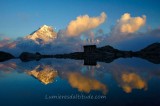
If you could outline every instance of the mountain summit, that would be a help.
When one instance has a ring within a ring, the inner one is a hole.
[[[29,39],[30,39],[34,41],[38,44],[45,44],[50,42],[57,38],[57,34],[53,29],[51,26],[44,25],[41,27],[40,28],[24,38]]]

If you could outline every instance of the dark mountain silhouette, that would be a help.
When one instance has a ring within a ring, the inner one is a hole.
[[[41,54],[37,52],[38,53],[33,54],[35,53],[22,52],[24,53],[20,53],[22,54],[18,57],[23,61],[26,62],[28,61],[37,60],[37,61],[41,59]]]
[[[136,56],[147,60],[153,63],[158,64],[160,63],[160,43],[154,43],[141,50],[135,53]]]
[[[84,52],[77,52],[66,54],[47,55],[42,55],[39,53],[32,53],[24,52],[18,57],[24,62],[30,61],[34,60],[38,60],[37,61],[41,59],[42,58],[60,58],[67,59],[84,60],[84,65],[96,65],[98,61],[99,62],[102,62],[109,63],[116,59],[121,58],[126,58],[137,57],[148,60],[149,61],[155,64],[160,64],[160,43],[154,43],[141,50],[136,52],[130,51],[124,51],[116,49],[108,45],[103,47],[97,48],[96,45],[88,45],[84,46]],[[1,56],[1,60],[10,59],[14,57],[10,54],[9,54],[2,52],[3,56]]]
[[[148,60],[149,61],[156,64],[160,64],[160,43],[154,43],[141,50],[136,52],[130,51],[124,51],[116,49],[108,45],[103,47],[97,48],[96,49],[96,45],[88,45],[84,46],[84,52],[77,52],[66,54],[47,55],[33,54],[28,53],[28,57],[32,57],[31,60],[40,60],[42,58],[60,58],[67,59],[84,60],[84,65],[96,65],[97,62],[104,62],[109,63],[116,59],[121,58],[126,58],[137,57]],[[29,58],[23,58],[25,57],[21,55],[20,57],[22,61],[28,61],[31,59]],[[22,54],[24,54],[23,52]],[[31,55],[33,56],[30,56]]]
[[[158,53],[159,55],[160,51],[160,43],[154,43],[141,50],[141,52],[152,53]]]
[[[1,51],[0,52],[0,62],[1,62],[14,58],[14,56],[9,53],[8,53]]]

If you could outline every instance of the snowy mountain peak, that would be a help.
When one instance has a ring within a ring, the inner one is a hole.
[[[51,26],[44,25],[42,26],[37,30],[30,34],[31,35],[26,36],[26,39],[30,39],[34,41],[38,44],[45,44],[50,42],[57,38],[57,34],[53,29]]]
[[[51,26],[44,25],[40,27],[39,30],[42,30],[53,29]]]
[[[45,28],[46,27],[47,28],[51,26],[44,25],[42,26],[41,27],[41,28]]]

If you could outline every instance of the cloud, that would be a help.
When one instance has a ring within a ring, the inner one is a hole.
[[[160,37],[160,28],[152,30],[151,30],[147,32],[149,36],[150,35],[157,37]]]
[[[124,34],[133,33],[137,31],[143,26],[145,25],[146,21],[146,16],[144,15],[141,17],[130,17],[132,16],[128,13],[125,13],[124,16],[123,14],[119,20],[117,20],[117,24],[115,26],[112,31],[114,31],[112,33],[116,34],[123,33]]]
[[[88,93],[92,90],[98,90],[102,91],[103,94],[105,94],[109,91],[108,90],[105,84],[103,84],[97,80],[88,78],[88,77],[83,76],[80,74],[76,72],[74,73],[70,73],[68,74],[68,78],[69,82],[73,88],[78,88],[79,91],[82,91]]]
[[[153,66],[154,65],[147,62],[143,62],[143,64],[140,64],[142,61],[143,60],[139,60],[135,59],[137,60],[131,60],[130,62],[130,60],[122,64],[123,63],[116,63],[114,62],[109,65],[105,65],[104,63],[104,69],[108,70],[107,72],[111,73],[113,77],[116,81],[119,86],[120,87],[122,88],[124,92],[129,93],[130,93],[134,90],[147,90],[148,88],[148,82],[146,82],[154,76],[155,78],[156,74],[156,71],[158,71],[158,65],[157,67]],[[136,63],[134,62],[139,63],[139,66],[138,66],[133,63]],[[151,72],[150,70],[154,70],[154,73],[153,71]]]
[[[12,41],[12,39],[6,37],[1,40],[0,41],[0,48],[4,48],[2,47],[9,48],[14,48],[16,46],[15,42]]]
[[[66,29],[59,30],[57,34],[57,38],[55,40],[48,43],[44,45],[38,44],[37,44],[32,40],[27,40],[23,38],[19,39],[16,39],[15,41],[8,39],[1,39],[0,42],[0,50],[2,50],[10,52],[18,55],[17,52],[21,53],[21,52],[25,51],[32,52],[38,52],[46,54],[58,54],[63,53],[78,52],[83,50],[82,46],[84,45],[91,44],[95,44],[99,46],[103,46],[108,44],[115,47],[116,48],[124,50],[138,50],[154,42],[159,42],[160,33],[160,29],[151,29],[145,32],[138,32],[138,31],[141,27],[145,25],[146,21],[146,16],[139,16],[133,17],[128,13],[123,14],[109,33],[105,33],[105,30],[100,29],[96,31],[92,30],[101,24],[105,21],[107,16],[103,11],[100,16],[94,17],[90,17],[87,15],[77,17],[77,19],[70,22]],[[137,43],[139,43],[142,45],[137,45]],[[4,35],[0,34],[3,38]]]
[[[17,68],[17,67],[16,63],[12,62],[8,62],[10,63],[5,64],[7,63],[0,63],[0,68],[1,70],[0,71],[4,71],[6,73],[10,73]]]
[[[142,35],[145,35],[139,32],[137,32],[141,27],[145,25],[146,21],[146,16],[144,15],[143,14],[141,18],[140,16],[134,17],[130,17],[132,16],[128,13],[124,13],[126,14],[123,14],[119,20],[117,20],[117,23],[113,27],[109,33],[103,34],[104,35],[99,37],[99,38],[102,43],[106,43],[111,45],[113,44],[117,44],[121,42],[129,40],[134,39]]]
[[[66,30],[67,35],[72,37],[80,35],[83,33],[88,31],[97,27],[103,23],[105,22],[107,16],[106,15],[103,11],[100,16],[96,17],[90,17],[87,15],[82,16],[78,16],[76,20],[71,21],[67,27]]]
[[[141,33],[140,32],[132,34],[133,35],[127,35],[130,37],[125,37],[121,35],[120,37],[123,37],[115,40],[117,40],[116,42],[113,38],[112,43],[115,48],[117,48],[123,50],[131,50],[136,51],[140,50],[145,47],[149,45],[150,44],[157,42],[160,42],[160,29],[155,29]],[[107,42],[107,37],[106,40]],[[141,45],[136,45],[139,44]],[[108,41],[109,43],[109,40]],[[110,43],[111,45],[111,42]]]
[[[123,75],[122,73],[121,79],[122,83],[121,81],[121,85],[123,89],[126,93],[131,93],[132,91],[132,89],[147,89],[147,85],[145,81],[146,80],[143,80],[140,76],[135,73],[124,73]]]

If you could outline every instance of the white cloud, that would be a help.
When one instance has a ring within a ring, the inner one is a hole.
[[[132,16],[128,13],[125,13],[124,16],[123,14],[119,20],[117,20],[117,23],[115,27],[113,28],[112,33],[115,34],[120,34],[118,33],[126,34],[133,33],[137,31],[143,26],[145,25],[146,21],[146,16],[144,15],[141,17],[130,17]]]
[[[78,16],[77,19],[70,22],[66,29],[66,33],[67,35],[72,37],[75,36],[81,35],[81,34],[97,27],[101,24],[105,22],[107,16],[106,15],[103,11],[100,16],[96,17],[90,17],[87,15],[82,16]]]
[[[109,34],[105,34],[106,36],[105,41],[110,44],[113,44],[127,40],[132,39],[139,36],[140,34],[137,35],[135,32],[139,30],[141,27],[145,25],[146,21],[146,17],[145,15],[134,17],[130,17],[132,16],[128,13],[126,13],[122,15],[120,19],[118,19],[116,24],[113,28]]]

